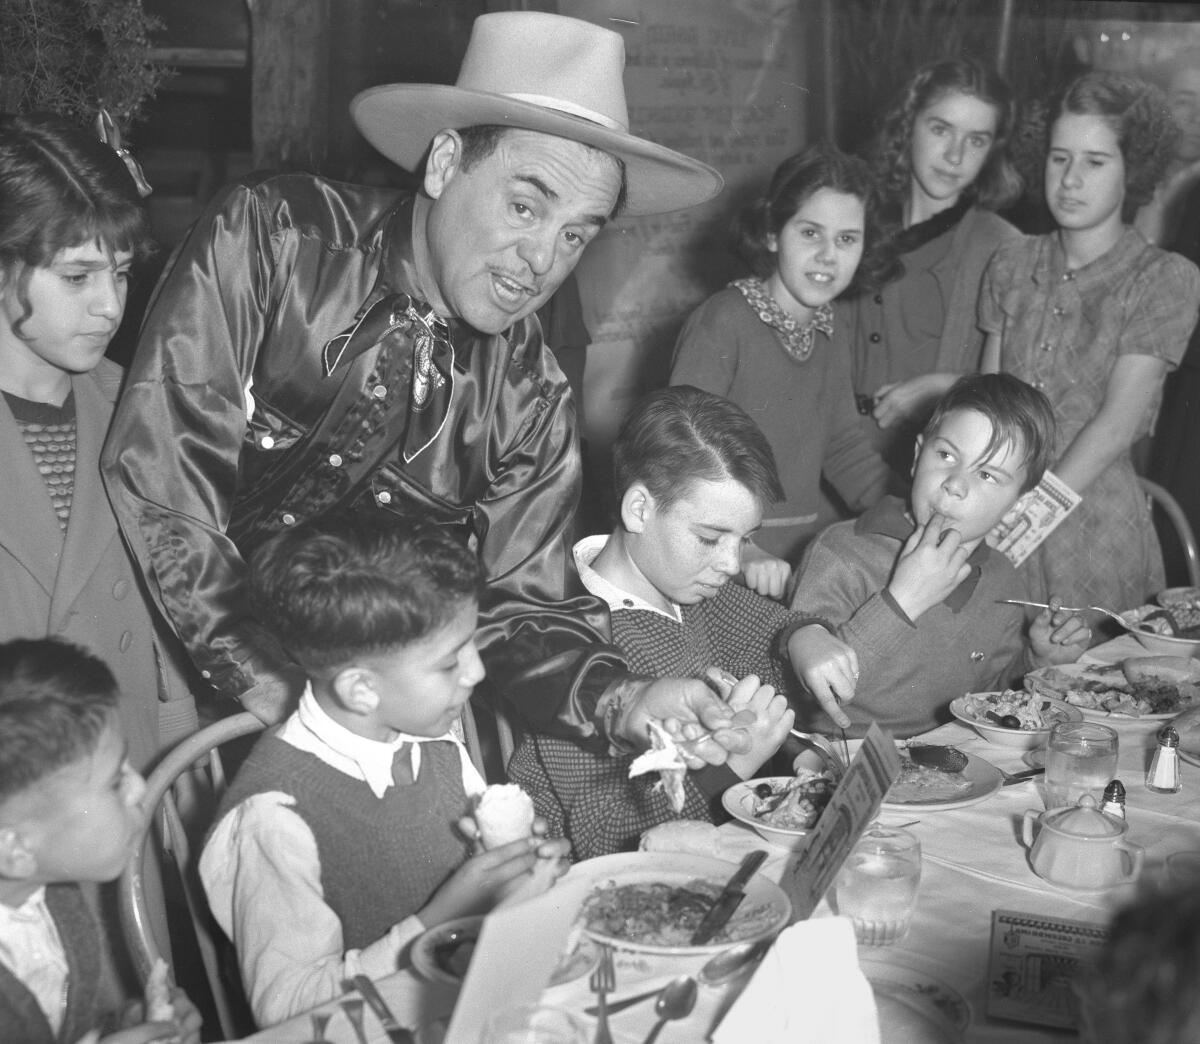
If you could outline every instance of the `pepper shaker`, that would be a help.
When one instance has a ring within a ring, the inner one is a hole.
[[[1159,731],[1157,746],[1146,777],[1146,788],[1159,793],[1174,793],[1181,789],[1178,752],[1179,736],[1174,727],[1168,724]]]
[[[1119,779],[1113,779],[1106,786],[1103,794],[1101,810],[1124,819],[1126,818],[1125,800],[1126,796],[1125,788]]]

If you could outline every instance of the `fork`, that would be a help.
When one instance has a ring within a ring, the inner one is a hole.
[[[1093,611],[1099,612],[1113,619],[1125,629],[1140,629],[1141,625],[1137,623],[1130,624],[1122,615],[1107,608],[1093,605],[1081,607],[1074,607],[1062,605],[1055,607],[1057,610],[1071,613]],[[1016,599],[999,599],[998,602],[1002,603],[1049,609],[1052,608],[1049,604]]]
[[[365,1032],[363,1010],[364,1002],[358,998],[347,998],[340,1001],[341,1005],[353,1027],[356,1037],[360,1044],[367,1044],[367,1038]]]
[[[331,1018],[331,1013],[327,1012],[318,1012],[310,1015],[312,1027],[313,1039],[309,1044],[325,1044],[326,1040],[326,1028]]]
[[[600,945],[600,959],[592,973],[589,982],[589,988],[597,995],[597,1025],[593,1044],[613,1044],[608,1022],[607,1003],[607,994],[615,989],[615,973],[611,948],[606,945]]]

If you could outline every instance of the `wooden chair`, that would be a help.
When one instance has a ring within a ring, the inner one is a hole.
[[[227,782],[219,748],[228,742],[264,729],[263,722],[249,712],[241,712],[200,730],[172,749],[148,775],[145,806],[152,811],[145,834],[118,883],[122,931],[128,948],[143,982],[164,950],[160,941],[155,938],[143,889],[142,870],[143,851],[156,823],[164,841],[164,845],[177,869],[206,980],[224,1039],[237,1039],[254,1028],[247,1026],[238,1001],[245,1002],[232,994],[219,957],[226,942],[212,919],[196,869],[197,860],[179,805],[186,799],[179,780],[186,774],[194,773],[198,763],[203,763],[214,801],[219,801]]]
[[[1198,552],[1196,538],[1188,519],[1178,502],[1163,486],[1141,476],[1139,481],[1143,490],[1150,499],[1152,507],[1157,506],[1173,528],[1186,563],[1190,586],[1200,586],[1200,556]]]

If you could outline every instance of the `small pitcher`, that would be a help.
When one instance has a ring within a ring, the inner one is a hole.
[[[1093,890],[1103,889],[1134,880],[1141,872],[1145,849],[1124,839],[1129,823],[1116,816],[1100,811],[1091,795],[1086,793],[1076,805],[1045,810],[1031,809],[1025,811],[1022,826],[1022,841],[1030,851],[1029,859],[1034,872],[1047,881],[1070,888]],[[1034,819],[1040,824],[1035,841]]]

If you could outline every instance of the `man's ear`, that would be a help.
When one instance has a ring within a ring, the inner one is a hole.
[[[644,529],[648,518],[654,509],[654,497],[642,482],[635,482],[629,486],[622,498],[620,508],[621,524],[626,531],[632,533],[641,533]]]
[[[338,700],[345,709],[353,713],[364,715],[373,713],[379,705],[379,697],[376,690],[374,673],[368,668],[356,665],[344,668],[335,675],[331,682],[331,686]]]
[[[915,441],[912,465],[910,469],[910,477],[915,477],[917,465],[924,442],[925,437],[923,433],[917,435]]]
[[[27,880],[36,874],[38,865],[36,856],[28,845],[26,839],[18,829],[11,827],[2,827],[0,831],[0,877],[12,880]]]
[[[427,158],[423,181],[424,192],[432,199],[438,199],[448,183],[461,166],[463,145],[460,135],[454,130],[443,130],[434,137]]]

